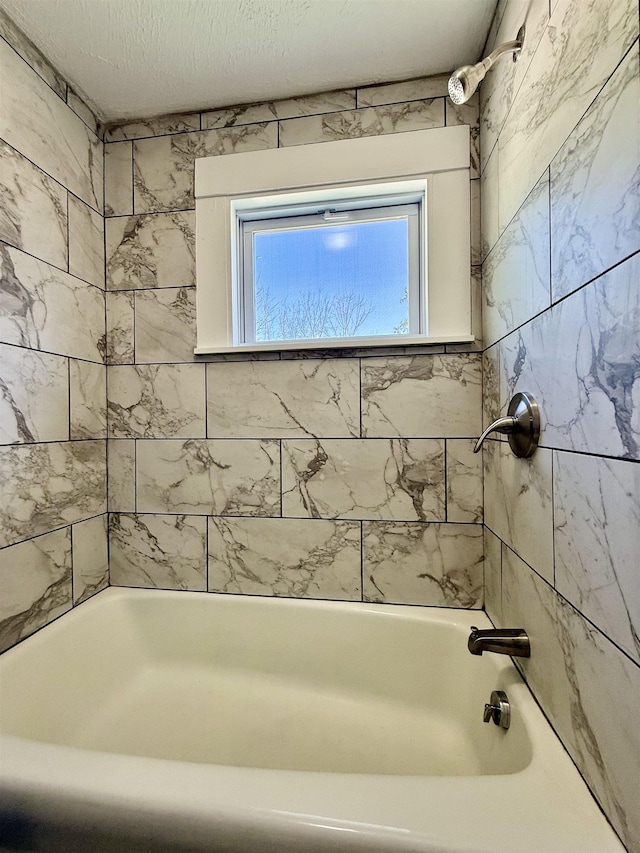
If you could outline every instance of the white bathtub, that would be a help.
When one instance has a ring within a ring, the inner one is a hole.
[[[469,626],[490,627],[485,615],[479,612],[109,588],[0,657],[0,799],[5,834],[2,851],[27,839],[31,850],[129,853],[209,850],[218,853],[314,853],[324,851],[506,851],[510,853],[620,853],[623,849],[508,658],[494,655],[471,656],[466,647]],[[482,721],[483,707],[493,689],[505,689],[512,704],[512,724],[508,731]]]

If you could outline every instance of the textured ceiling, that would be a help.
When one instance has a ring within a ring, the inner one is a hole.
[[[272,99],[385,81],[392,81],[446,72],[480,57],[497,0],[0,0],[0,6],[20,26],[53,65],[81,92],[106,121]]]

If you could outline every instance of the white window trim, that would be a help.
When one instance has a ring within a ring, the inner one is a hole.
[[[197,308],[197,354],[337,348],[471,342],[470,235],[469,127],[458,126],[394,134],[197,159],[195,164]],[[372,185],[393,182],[398,192],[410,192],[427,184],[427,280],[428,324],[427,335],[258,343],[234,345],[234,300],[237,289],[235,275],[237,247],[236,209],[289,203],[294,192],[298,202],[328,201],[337,194],[355,197],[371,194]]]

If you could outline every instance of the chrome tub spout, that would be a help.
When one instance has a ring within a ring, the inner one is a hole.
[[[530,643],[529,638],[524,629],[518,628],[479,629],[473,625],[468,641],[468,650],[475,655],[482,655],[483,651],[488,651],[513,656],[530,657]]]

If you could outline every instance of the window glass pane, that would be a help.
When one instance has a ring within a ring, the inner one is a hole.
[[[256,231],[253,236],[253,247],[256,341],[408,334],[409,328],[409,260],[408,253],[409,229],[407,217],[381,220],[275,230]]]

